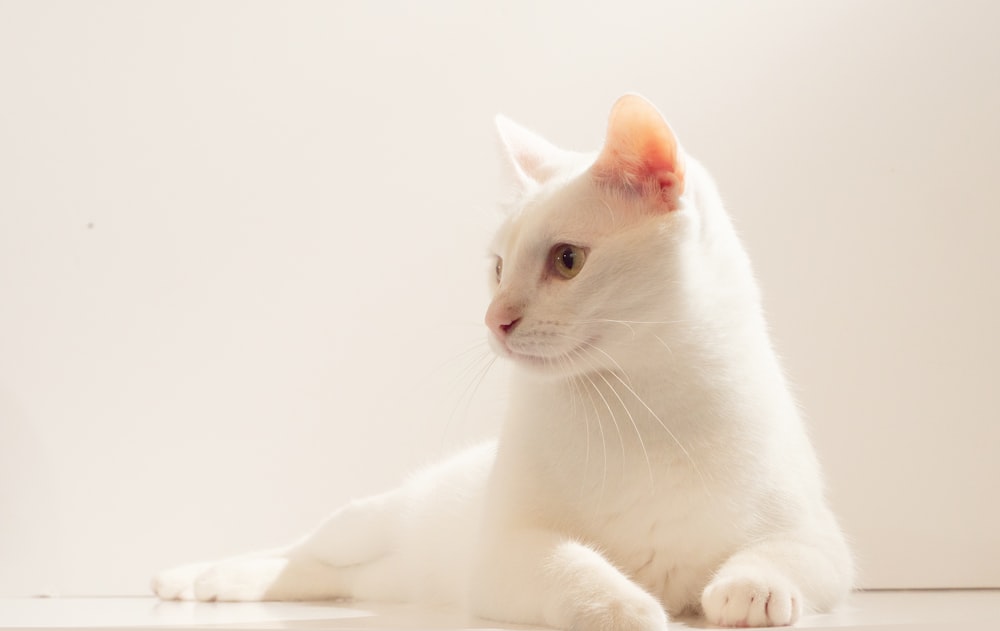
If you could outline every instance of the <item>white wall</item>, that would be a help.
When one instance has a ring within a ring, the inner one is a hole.
[[[581,12],[578,3],[258,3],[6,2],[0,5],[0,595],[143,593],[148,575],[160,567],[282,542],[311,526],[339,502],[389,486],[407,469],[495,430],[503,405],[503,368],[497,365],[476,389],[483,361],[484,253],[496,190],[492,116],[500,110],[572,148],[596,148],[610,103],[624,91],[640,91],[660,105],[689,149],[714,171],[756,263],[775,335],[827,466],[831,497],[858,549],[866,586],[1000,586],[998,413],[1000,195],[994,172],[1000,162],[1000,45],[995,35],[1000,10],[992,3],[789,2],[616,3]]]

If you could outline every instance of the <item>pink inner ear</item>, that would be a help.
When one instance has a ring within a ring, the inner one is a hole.
[[[684,170],[676,137],[658,110],[646,100],[636,95],[627,95],[620,98],[612,108],[604,147],[593,167],[593,173],[602,184],[635,194],[654,197],[663,202],[665,210],[677,209],[684,186]]]

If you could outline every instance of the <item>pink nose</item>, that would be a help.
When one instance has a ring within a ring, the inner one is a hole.
[[[510,334],[521,320],[521,310],[508,304],[497,303],[496,301],[491,304],[486,313],[485,320],[486,325],[499,339],[503,339]]]

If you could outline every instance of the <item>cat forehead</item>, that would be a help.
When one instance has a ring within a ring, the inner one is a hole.
[[[525,250],[530,251],[545,250],[558,243],[568,243],[576,245],[589,245],[602,236],[615,229],[618,218],[614,216],[606,199],[586,176],[580,176],[554,186],[541,188],[522,200],[508,216],[494,238],[493,249],[499,254]]]

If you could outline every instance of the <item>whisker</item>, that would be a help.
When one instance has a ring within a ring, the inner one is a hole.
[[[616,378],[638,401],[650,413],[660,426],[669,436],[685,456],[699,477],[704,487],[708,490],[707,482],[702,472],[688,450],[677,437],[674,433],[649,406],[630,385],[623,380],[615,373],[609,373]]]
[[[592,380],[584,377],[577,377],[582,390],[587,396],[595,415],[595,420],[601,440],[602,452],[602,473],[600,490],[598,504],[602,504],[606,486],[608,466],[608,454],[606,436],[604,428],[596,402],[592,394],[596,387]],[[590,387],[584,382],[584,378],[586,378]]]
[[[575,418],[578,414],[577,404],[579,399],[580,411],[583,417],[585,438],[585,455],[584,470],[589,469],[591,444],[590,427],[590,421],[589,414],[584,403],[579,381],[577,377],[573,376],[569,379],[571,407],[570,415]],[[572,374],[572,358],[566,354],[562,354],[556,358],[560,368],[567,374]],[[581,484],[579,493],[583,497],[585,490],[586,480],[586,476],[581,476]]]
[[[581,347],[587,349],[592,349],[599,352],[612,362],[619,372],[631,383],[631,379],[625,370],[617,360],[603,349],[592,343],[581,339]]]
[[[612,362],[617,369],[631,382],[631,380],[628,376],[627,373],[617,360],[603,349],[585,340],[564,334],[560,333],[556,333],[561,337],[577,343],[581,348],[588,347],[599,352]],[[596,367],[596,363],[588,362],[592,367]]]
[[[454,420],[464,403],[466,417],[469,408],[487,374],[498,358],[487,349],[479,355],[471,359],[466,367],[457,378],[458,383],[465,382],[465,386],[458,395],[454,405],[447,418],[442,435],[442,443],[451,430]]]
[[[475,343],[447,359],[437,364],[432,370],[435,371],[439,371],[453,363],[471,354],[476,351],[483,351],[485,348],[488,352],[488,342],[484,339],[478,339]]]
[[[598,372],[598,374],[618,400],[628,417],[636,435],[647,466],[647,472],[649,477],[650,491],[652,492],[655,486],[653,473],[651,464],[642,434],[630,410],[615,387],[607,379],[602,372]]]
[[[479,354],[468,360],[465,367],[458,376],[458,380],[463,382],[478,373],[484,361],[489,360],[492,354],[488,349],[480,348]],[[468,382],[462,394],[463,396],[468,390],[469,386]],[[476,349],[471,349],[466,354],[470,353]],[[462,396],[459,397],[461,401]]]
[[[585,468],[589,468],[590,455],[591,451],[590,420],[589,413],[583,403],[582,390],[582,385],[577,377],[572,377],[572,383],[576,394],[580,399],[580,403],[584,414],[586,434],[585,463]],[[581,480],[581,484],[583,484],[583,480]]]
[[[580,345],[576,353],[585,352],[593,358],[591,349],[600,353],[606,357],[614,364],[618,371],[608,371],[652,416],[677,446],[692,466],[706,488],[707,483],[701,470],[688,450],[675,434],[632,387],[630,378],[617,360],[597,345],[578,338],[560,333],[561,337],[575,342]],[[638,436],[646,461],[652,484],[653,480],[651,462],[637,423],[626,404],[612,384],[605,378],[602,371],[594,371],[604,380],[615,395],[628,415]],[[614,415],[606,399],[589,376],[585,375],[603,400],[614,418]],[[668,351],[673,352],[660,336],[655,335],[656,338]],[[592,367],[597,367],[592,359],[586,363]],[[617,421],[612,418],[615,423],[618,429]]]
[[[589,415],[583,403],[582,396],[579,383],[577,377],[571,377],[570,382],[572,390],[570,391],[572,407],[571,414],[576,417],[577,411],[577,402],[579,398],[580,405],[584,418],[586,442],[585,461],[585,466],[589,466],[590,452],[590,424]],[[560,367],[565,369],[566,374],[571,373],[572,367],[572,357],[563,354],[560,358]]]
[[[654,334],[654,336],[659,343],[673,356],[673,352],[669,345],[658,335]]]
[[[478,373],[471,393],[467,399],[467,407],[466,414],[468,411],[468,407],[474,399],[490,370],[497,360],[497,356],[492,355]]]
[[[622,469],[623,475],[625,470],[625,446],[624,439],[613,409],[607,399],[600,390],[596,383],[591,379],[589,375],[585,373],[584,376],[591,385],[608,410],[610,417],[618,435],[622,454]],[[590,362],[577,351],[576,354],[590,365]],[[600,422],[600,418],[598,415],[598,422]]]
[[[691,320],[662,320],[658,321],[642,320],[629,320],[605,318],[596,318],[594,319],[574,320],[569,322],[572,324],[607,323],[613,323],[627,325],[646,325],[669,324],[684,324],[694,322]]]

